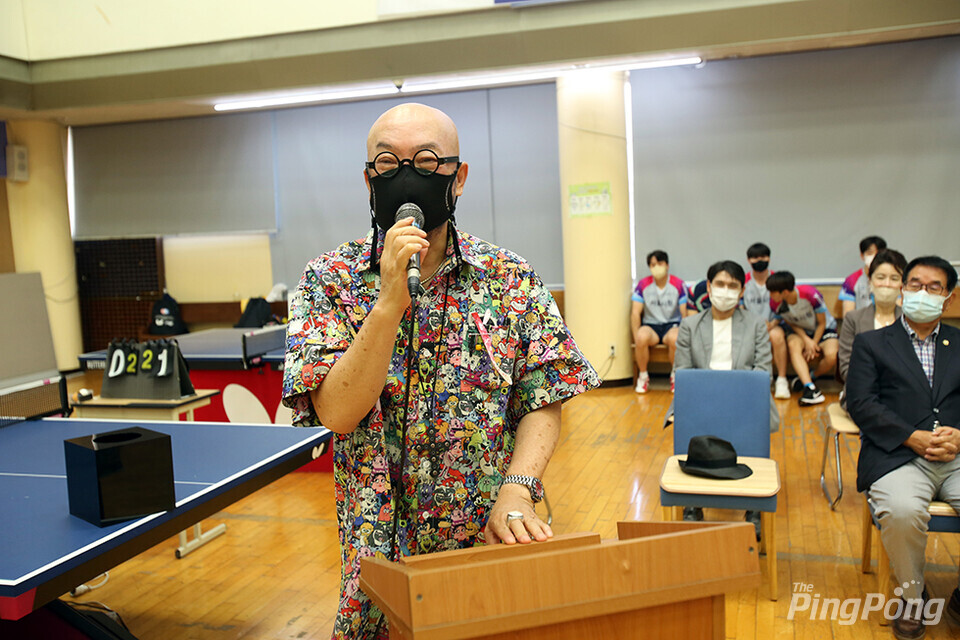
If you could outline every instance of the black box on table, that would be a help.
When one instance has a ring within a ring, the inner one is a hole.
[[[175,498],[171,441],[170,436],[140,427],[133,427],[120,430],[64,440],[69,505],[70,513],[99,526],[103,526],[175,508]]]

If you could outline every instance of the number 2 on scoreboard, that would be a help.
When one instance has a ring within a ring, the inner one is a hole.
[[[150,373],[153,367],[154,352],[152,348],[148,348],[143,350],[141,355],[140,370],[146,373]]]
[[[126,354],[126,359],[127,363],[126,372],[128,374],[137,374],[137,369],[138,351],[132,350]]]

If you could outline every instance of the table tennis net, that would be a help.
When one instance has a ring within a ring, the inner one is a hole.
[[[259,363],[261,357],[271,351],[285,347],[286,325],[276,325],[242,334],[242,341],[243,359],[245,366]]]
[[[59,414],[68,415],[70,411],[66,387],[66,381],[62,376],[6,389],[0,390],[0,427],[37,418]]]

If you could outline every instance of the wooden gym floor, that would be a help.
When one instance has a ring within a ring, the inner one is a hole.
[[[108,584],[75,600],[101,601],[117,611],[140,640],[196,639],[329,638],[338,595],[339,557],[331,474],[292,473],[205,522],[207,529],[220,522],[227,523],[227,534],[181,560],[174,559],[175,537],[112,570]],[[877,591],[875,574],[860,573],[862,497],[855,492],[855,462],[859,444],[849,437],[840,441],[846,492],[836,511],[831,511],[819,488],[819,469],[827,404],[802,409],[798,407],[795,399],[777,402],[783,418],[780,432],[773,435],[772,452],[780,467],[782,485],[777,516],[780,599],[774,603],[767,598],[766,585],[727,596],[726,638],[761,639],[892,638],[891,628],[879,626],[880,615],[845,626],[837,621],[811,619],[809,610],[787,619],[795,583],[810,585],[811,593],[842,600]],[[555,532],[597,531],[603,538],[615,538],[618,519],[659,520],[658,474],[672,447],[672,432],[660,427],[672,394],[655,378],[654,389],[641,397],[628,386],[596,390],[567,402],[563,412],[563,435],[544,479],[553,510]],[[927,581],[932,597],[949,597],[957,581],[960,536],[933,533],[927,545]],[[938,626],[928,628],[927,639],[960,638],[960,631],[944,614]],[[707,520],[742,519],[742,513],[706,510]],[[835,394],[828,394],[827,403],[837,400]]]

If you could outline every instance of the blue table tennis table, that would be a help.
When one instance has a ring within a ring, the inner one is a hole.
[[[325,429],[191,422],[164,422],[49,418],[27,421],[0,428],[0,619],[17,620],[74,588],[220,510],[321,455],[329,445],[332,434]],[[176,499],[176,509],[101,528],[69,514],[63,440],[132,426],[140,426],[171,435]]]
[[[212,329],[170,337],[176,340],[189,369],[191,381],[195,389],[216,389],[222,393],[211,399],[211,404],[195,411],[195,419],[203,421],[229,422],[230,418],[224,406],[225,390],[230,385],[239,385],[259,401],[271,422],[277,418],[282,391],[284,352],[286,329],[285,324],[257,329],[230,328]],[[104,370],[107,350],[99,350],[78,356],[83,369],[90,370]],[[324,470],[332,469],[332,465],[324,464]]]
[[[261,329],[239,328],[218,328],[166,337],[176,340],[183,356],[191,370],[241,370],[268,363],[272,368],[282,368],[286,325],[276,325]],[[103,349],[79,355],[81,367],[85,369],[105,369],[107,349]]]

